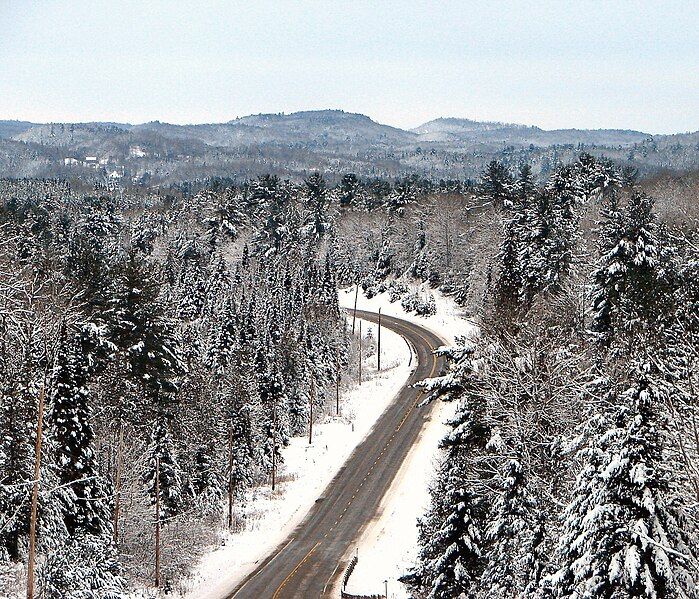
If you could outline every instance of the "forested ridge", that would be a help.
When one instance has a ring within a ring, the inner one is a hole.
[[[307,430],[312,402],[315,419],[332,410],[338,375],[344,376],[357,352],[338,306],[337,289],[359,282],[368,297],[386,291],[408,311],[433,314],[435,290],[453,297],[478,324],[478,335],[444,351],[451,360],[450,371],[424,384],[431,397],[457,402],[457,413],[442,444],[430,510],[420,522],[420,558],[405,579],[415,597],[695,597],[698,578],[694,535],[699,484],[695,428],[697,296],[696,180],[679,177],[644,181],[608,161],[583,154],[541,180],[525,163],[518,170],[491,161],[478,182],[368,179],[344,173],[332,187],[317,173],[297,183],[266,175],[243,183],[219,178],[192,181],[164,189],[34,179],[0,180],[0,585],[17,585],[17,565],[27,561],[39,408],[45,399],[37,529],[37,580],[43,597],[120,597],[153,579],[153,525],[157,506],[164,544],[160,585],[171,590],[219,529],[231,526],[228,505],[247,501],[250,487],[274,484],[288,439]]]

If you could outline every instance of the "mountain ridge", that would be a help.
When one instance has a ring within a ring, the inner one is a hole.
[[[222,122],[190,123],[180,124],[157,120],[140,123],[133,123],[112,121],[40,122],[17,120],[0,120],[0,137],[7,137],[5,128],[28,129],[41,126],[96,126],[115,127],[127,130],[157,126],[188,129],[205,127],[250,124],[258,126],[267,126],[295,121],[330,125],[335,124],[341,119],[347,122],[362,122],[370,125],[403,133],[412,133],[419,135],[441,128],[459,129],[465,131],[513,130],[531,130],[545,133],[564,132],[574,132],[597,133],[603,132],[635,134],[650,137],[654,134],[628,128],[583,128],[573,127],[546,129],[536,125],[496,121],[480,121],[463,117],[444,116],[433,119],[413,128],[407,129],[381,123],[364,114],[345,111],[340,109],[301,110],[289,113],[260,113],[245,115]],[[678,135],[696,133],[690,130],[663,135]]]
[[[156,120],[137,124],[113,122],[55,123],[34,123],[27,121],[0,121],[0,176],[89,176],[98,179],[100,170],[137,181],[180,181],[210,176],[232,176],[245,178],[268,172],[299,178],[316,169],[334,176],[345,171],[372,177],[392,177],[416,175],[428,178],[474,178],[489,160],[496,158],[516,168],[523,161],[531,162],[536,171],[543,172],[583,151],[605,156],[648,173],[670,170],[682,170],[699,166],[699,132],[660,136],[629,129],[544,129],[538,126],[441,116],[409,130],[380,123],[364,114],[332,109],[284,113],[262,113],[243,116],[221,123],[175,124]],[[83,170],[90,165],[87,157],[97,158],[101,166],[91,172]]]

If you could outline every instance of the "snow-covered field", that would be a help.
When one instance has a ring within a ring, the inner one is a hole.
[[[409,366],[410,350],[402,337],[388,330],[382,330],[382,372],[376,372],[376,357],[372,356],[363,365],[363,385],[353,383],[346,388],[341,398],[341,413],[339,418],[329,417],[314,427],[313,444],[309,446],[307,437],[294,438],[283,453],[284,466],[280,474],[281,483],[273,494],[268,486],[251,490],[246,505],[246,530],[225,535],[223,545],[206,554],[195,569],[184,596],[188,599],[219,599],[255,568],[256,564],[285,539],[301,521],[355,447],[370,431],[379,416],[404,384],[415,365]],[[375,324],[363,321],[364,336],[370,330],[375,332]]]
[[[358,544],[359,560],[346,588],[348,592],[356,594],[382,594],[388,581],[388,599],[403,599],[409,596],[399,579],[415,561],[417,554],[417,518],[423,515],[429,503],[428,486],[434,474],[434,464],[438,443],[447,430],[445,423],[453,414],[456,405],[440,402],[432,408],[432,414],[392,484],[382,503],[379,516],[364,532]],[[429,317],[422,317],[404,311],[399,302],[390,303],[386,292],[368,300],[360,291],[357,308],[376,312],[380,306],[383,314],[398,317],[421,325],[432,330],[450,344],[454,343],[457,337],[472,334],[475,326],[461,316],[461,308],[451,299],[434,292],[437,313]],[[340,305],[351,308],[354,304],[355,288],[340,291]]]

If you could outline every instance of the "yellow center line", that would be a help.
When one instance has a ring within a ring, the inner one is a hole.
[[[420,391],[415,400],[386,444],[359,486],[357,493],[359,491],[379,460],[383,455],[398,431],[400,430],[407,419],[417,405],[425,391]],[[289,574],[282,582],[273,595],[272,599],[277,599],[283,588],[309,558],[321,543],[319,540]],[[343,511],[328,532],[322,538],[327,538],[328,534],[335,528],[352,502],[355,497],[356,493],[352,497]],[[433,355],[433,365],[430,373],[429,378],[433,377],[437,367],[437,358]],[[411,331],[418,335],[426,344],[433,351],[430,343],[423,335],[415,331]]]
[[[313,547],[306,555],[297,565],[294,569],[284,580],[281,584],[276,590],[274,594],[272,599],[277,599],[281,591],[286,584],[294,575],[307,560],[311,555],[317,548],[321,543],[319,540]]]

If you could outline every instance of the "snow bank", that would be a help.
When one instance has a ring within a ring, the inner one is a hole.
[[[382,332],[382,372],[376,372],[376,356],[370,357],[363,365],[363,383],[360,387],[356,382],[345,388],[341,397],[340,417],[329,416],[314,426],[313,445],[308,445],[308,436],[294,438],[283,452],[284,464],[277,489],[273,494],[268,486],[250,490],[244,510],[246,525],[245,530],[225,535],[223,545],[205,555],[197,566],[184,594],[187,599],[220,599],[243,579],[276,547],[286,539],[303,518],[359,442],[369,433],[380,415],[405,383],[415,365],[409,366],[410,350],[403,338],[385,328]],[[363,321],[364,336],[371,330],[375,334],[376,324]]]

